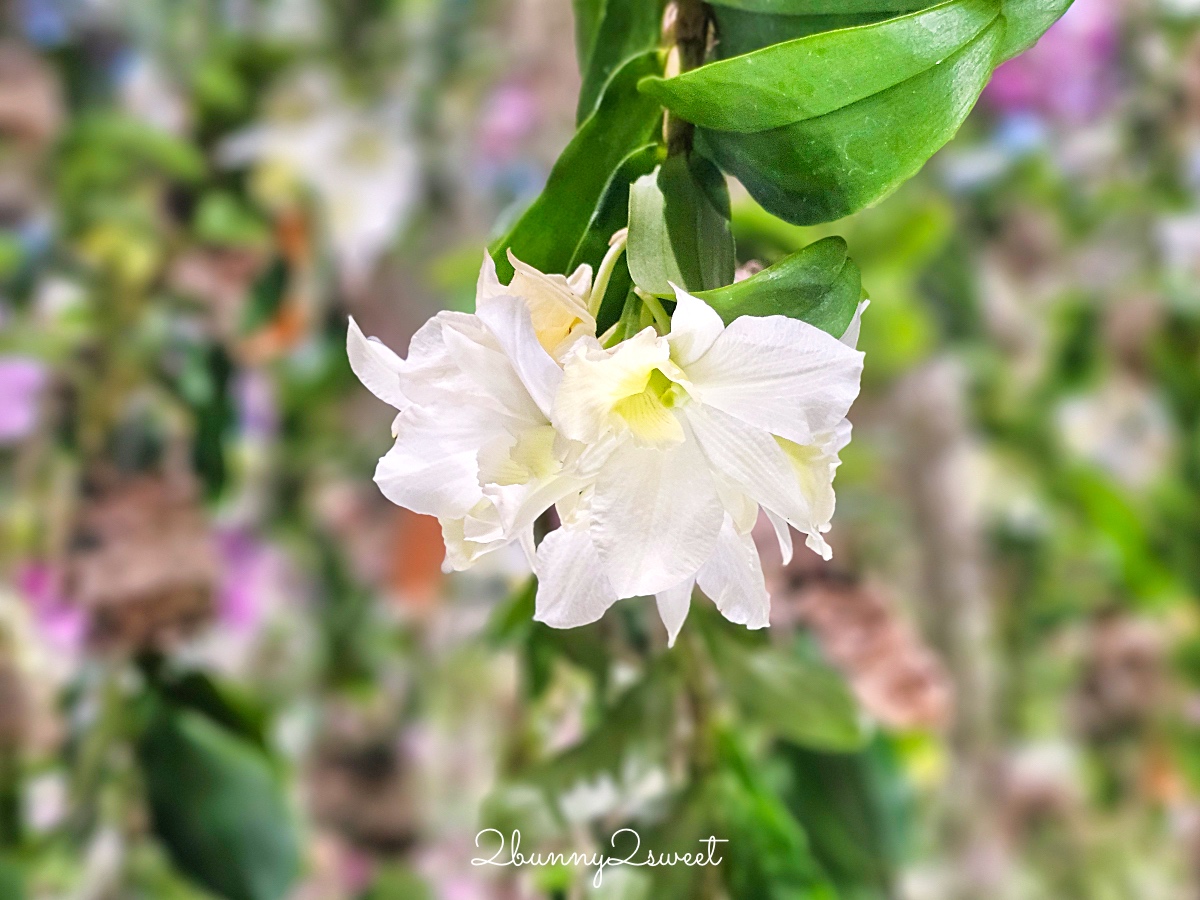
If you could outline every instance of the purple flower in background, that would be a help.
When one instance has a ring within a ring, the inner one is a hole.
[[[216,538],[223,570],[219,601],[219,618],[222,625],[236,634],[252,634],[260,627],[272,608],[277,605],[283,592],[286,579],[286,566],[282,554],[244,527],[229,527],[218,531]]]
[[[28,436],[37,426],[39,398],[48,378],[45,366],[37,360],[30,357],[14,356],[0,356],[0,444],[14,443]]]
[[[274,385],[267,373],[257,370],[246,370],[237,377],[234,388],[234,394],[239,430],[247,439],[268,442],[278,433],[279,415]]]
[[[1039,113],[1065,124],[1081,124],[1095,118],[1105,110],[1115,96],[1117,75],[1115,68],[1119,39],[1118,4],[1101,0],[1074,4],[1032,49],[999,67],[984,92],[984,102],[1003,114]]]
[[[57,575],[52,567],[43,563],[30,562],[18,570],[15,581],[16,588],[26,599],[38,630],[46,644],[58,654],[69,657],[79,654],[85,640],[87,628],[87,615],[81,608],[67,600],[61,592]]]

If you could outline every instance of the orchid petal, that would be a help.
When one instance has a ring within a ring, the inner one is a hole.
[[[798,483],[786,452],[771,434],[751,426],[718,409],[693,404],[685,408],[684,413],[710,466],[734,481],[758,504],[800,525],[807,525],[811,517],[810,507]]]
[[[478,449],[500,425],[484,411],[469,407],[449,410],[412,406],[401,413],[397,423],[398,436],[395,445],[379,462],[374,479],[388,499],[417,513],[436,516],[440,519],[464,518],[482,497],[478,479]]]
[[[691,597],[695,584],[695,577],[689,577],[680,584],[667,590],[658,592],[655,596],[657,608],[668,633],[668,647],[673,647],[690,610]]]
[[[773,528],[780,548],[782,559],[782,564],[786,566],[790,563],[794,555],[794,545],[790,527],[786,519],[771,511],[764,509],[765,514]]]
[[[706,354],[724,330],[724,324],[719,314],[706,303],[675,286],[677,305],[671,319],[671,331],[669,337],[672,359],[676,364],[685,369]]]
[[[686,368],[693,397],[752,425],[802,444],[811,443],[815,435],[833,430],[846,414],[859,391],[863,355],[809,324],[782,316],[756,317],[742,316],[727,327],[704,356]]]
[[[405,362],[378,339],[365,337],[352,316],[349,320],[347,336],[347,354],[352,370],[367,389],[381,400],[398,409],[402,409],[409,404],[400,387],[400,374]]]
[[[545,418],[549,421],[556,392],[562,380],[562,371],[537,340],[528,308],[520,299],[509,296],[498,296],[480,310],[478,315],[495,337],[519,379]]]
[[[861,328],[861,320],[863,314],[870,304],[870,300],[864,300],[859,303],[856,309],[855,313],[850,324],[840,339],[843,344],[852,348],[857,349]]]
[[[598,621],[619,598],[607,579],[602,563],[587,529],[577,525],[561,527],[545,537],[538,548],[536,569],[538,577],[534,619],[554,628],[572,628]]]
[[[766,589],[760,558],[751,536],[739,534],[727,517],[722,526],[715,550],[711,558],[699,571],[697,581],[700,587],[729,621],[755,630],[769,626],[770,597]]]
[[[642,448],[628,441],[617,447],[599,472],[592,501],[592,535],[610,581],[621,597],[653,594],[675,586],[698,570],[711,554],[725,514],[706,463],[694,440],[688,440],[669,448]]]

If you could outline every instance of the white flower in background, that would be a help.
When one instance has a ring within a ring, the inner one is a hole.
[[[117,77],[118,89],[121,105],[126,112],[142,121],[174,136],[183,136],[191,125],[191,111],[185,98],[173,83],[168,73],[152,58],[143,54],[135,54],[125,61]]]
[[[259,165],[264,185],[293,178],[313,192],[324,217],[332,247],[343,274],[352,285],[363,282],[376,261],[407,222],[418,200],[420,188],[419,156],[404,113],[397,108],[372,111],[355,108],[349,100],[341,96],[328,72],[308,70],[269,101],[263,122],[225,140],[219,151],[219,159],[228,166]]]
[[[1162,398],[1150,385],[1130,376],[1119,376],[1111,379],[1090,394],[1072,397],[1060,405],[1056,417],[1059,432],[1066,449],[1075,456],[1099,466],[1128,488],[1135,490],[1145,489],[1161,476],[1175,450],[1176,441],[1169,412]]]
[[[834,511],[833,475],[851,431],[845,417],[859,389],[863,355],[856,350],[858,315],[841,342],[806,323],[779,316],[738,318],[728,327],[705,302],[680,290],[669,335],[650,328],[608,349],[596,339],[589,268],[570,277],[545,275],[513,259],[517,273],[509,286],[500,285],[489,260],[480,275],[476,315],[442,312],[415,334],[406,360],[349,325],[348,350],[353,369],[370,391],[402,411],[392,427],[397,443],[380,462],[375,479],[389,500],[442,520],[449,566],[460,569],[513,540],[521,540],[539,577],[536,618],[556,628],[596,622],[617,599],[654,594],[672,643],[686,617],[693,587],[698,584],[729,620],[757,629],[768,625],[769,601],[751,531],[761,506],[774,523],[786,558],[792,554],[789,524],[808,535],[807,546],[829,558],[824,538]],[[534,548],[533,522],[553,505],[563,525]]]

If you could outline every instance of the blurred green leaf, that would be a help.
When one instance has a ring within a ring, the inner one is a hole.
[[[749,54],[715,62],[666,80],[655,76],[641,81],[640,88],[686,120],[707,128],[744,133],[764,131],[824,115],[896,86],[943,62],[986,29],[999,16],[999,0],[953,0],[927,10],[862,27],[825,32],[770,46]]]
[[[584,23],[582,37],[589,40],[585,63],[581,63],[582,82],[577,107],[577,122],[582,123],[595,111],[606,82],[626,62],[636,56],[655,50],[659,46],[664,0],[576,0],[577,34],[580,20]]]
[[[703,142],[723,170],[738,177],[757,201],[776,216],[800,225],[836,220],[886,196],[920,169],[930,156],[955,134],[987,82],[1004,29],[998,20],[954,55],[900,84],[826,114],[783,127],[751,134],[702,130]]]
[[[199,713],[174,708],[159,700],[153,700],[151,717],[136,746],[155,832],[180,870],[205,887],[230,900],[279,900],[287,895],[299,872],[299,839],[280,783],[263,753]]]
[[[867,735],[855,701],[842,676],[800,649],[791,653],[764,645],[746,644],[732,637],[722,622],[714,622],[705,632],[722,684],[731,695],[743,717],[756,726],[806,747],[837,752],[856,751],[864,745]]]
[[[663,723],[670,721],[675,700],[674,671],[667,661],[660,660],[636,683],[628,688],[602,711],[595,726],[581,742],[555,757],[532,768],[525,776],[526,781],[559,794],[580,782],[591,783],[606,773],[619,783],[628,766],[659,757],[664,753],[669,734]]]
[[[657,102],[637,92],[636,84],[644,76],[660,72],[657,54],[647,52],[628,61],[617,70],[605,88],[596,111],[583,123],[554,166],[544,190],[506,235],[494,242],[490,249],[502,280],[510,278],[513,271],[505,252],[510,249],[522,261],[545,272],[565,272],[615,172],[632,152],[656,139],[661,119],[661,108]]]
[[[727,324],[742,315],[764,316],[783,315],[802,320],[840,338],[849,325],[862,294],[861,274],[853,261],[848,258],[846,241],[838,237],[830,237],[810,245],[745,280],[719,289],[702,292],[698,295],[716,310]]]
[[[23,900],[27,896],[25,888],[24,877],[20,866],[14,861],[4,858],[0,858],[0,896],[8,900]]]
[[[807,832],[813,852],[845,897],[881,900],[894,896],[894,879],[901,856],[904,831],[907,824],[908,796],[904,778],[886,742],[881,737],[863,752],[854,754],[828,754],[784,743],[779,752],[788,764],[788,781],[782,795]]]
[[[497,646],[514,646],[518,650],[529,696],[538,697],[549,687],[556,663],[561,660],[569,662],[591,674],[598,684],[606,683],[609,662],[604,643],[599,637],[599,623],[570,630],[553,629],[533,619],[537,586],[536,577],[532,577],[495,610],[488,627],[489,638]]]
[[[224,191],[213,191],[204,194],[200,200],[192,222],[197,239],[208,243],[238,246],[262,246],[270,240],[270,232],[265,222],[252,210],[232,194]]]
[[[361,900],[433,900],[434,894],[427,884],[417,873],[406,867],[388,866],[380,872],[372,885],[363,896]]]
[[[233,734],[265,750],[267,745],[267,708],[256,697],[237,684],[197,669],[158,677],[156,686],[175,706],[198,711]]]
[[[678,866],[652,869],[654,888],[650,895],[658,900],[687,900],[712,893],[714,883],[723,885],[729,897],[763,900],[836,900],[837,894],[814,857],[804,830],[759,774],[759,764],[744,753],[733,734],[719,734],[717,765],[686,791],[657,828],[645,836],[642,844],[657,853],[707,853],[709,836],[725,842],[715,844],[712,858],[720,864],[704,868]]]
[[[732,283],[735,269],[734,246],[729,221],[729,203],[722,175],[703,157],[677,155],[667,159],[656,172],[640,177],[630,190],[628,266],[634,281],[643,291],[665,297],[674,297],[672,284],[693,292],[718,288]]]

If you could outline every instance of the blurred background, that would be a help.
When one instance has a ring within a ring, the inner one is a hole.
[[[512,787],[595,725],[597,684],[637,667],[666,642],[647,603],[631,600],[623,639],[611,623],[560,636],[531,625],[520,551],[447,578],[438,524],[387,504],[370,480],[392,417],[352,376],[343,352],[347,314],[397,349],[439,308],[470,309],[483,246],[538,190],[573,129],[578,77],[568,0],[7,0],[0,43],[0,898],[354,899],[645,898],[655,887],[644,871],[609,872],[600,891],[569,870],[473,868],[477,830],[517,822],[531,844],[587,849],[662,800],[670,772],[557,779],[550,817],[543,796]],[[832,564],[804,554],[787,567],[762,544],[774,596],[770,645],[805,644],[848,683],[871,728],[868,750],[840,757],[772,753],[770,778],[844,898],[1198,898],[1200,887],[1200,4],[1193,0],[1079,0],[1033,51],[1001,67],[964,130],[918,177],[878,207],[818,230],[783,225],[735,189],[734,217],[741,264],[766,264],[830,232],[846,236],[873,300],[862,331],[867,368],[839,481]]]

